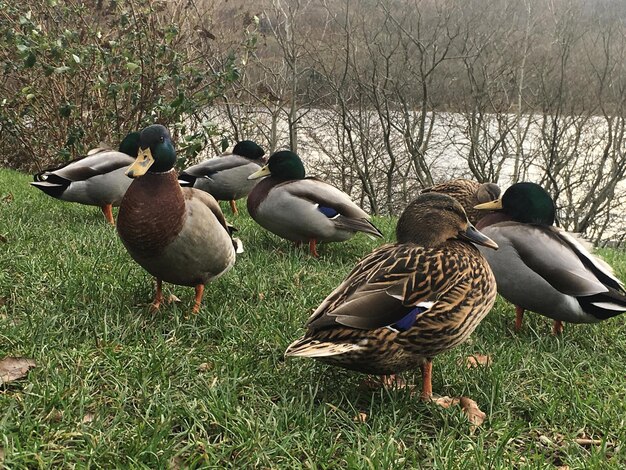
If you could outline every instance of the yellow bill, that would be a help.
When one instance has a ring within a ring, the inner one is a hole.
[[[155,160],[152,156],[150,148],[149,147],[145,149],[139,149],[138,155],[134,163],[130,165],[125,174],[131,178],[136,178],[145,174],[148,170]]]
[[[491,201],[474,206],[474,209],[483,210],[501,210],[503,207],[501,198],[493,201]]]
[[[248,176],[248,180],[258,179],[259,178],[270,175],[271,173],[267,164],[260,169],[254,173]]]

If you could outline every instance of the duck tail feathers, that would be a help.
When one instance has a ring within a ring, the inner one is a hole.
[[[583,297],[578,297],[579,302],[584,311],[589,313],[600,320],[604,320],[621,314],[626,313],[626,295],[622,292],[609,288],[609,292]]]
[[[373,238],[382,238],[384,237],[382,233],[372,222],[365,218],[352,218],[340,216],[333,220],[338,228],[354,232],[362,232]]]
[[[338,343],[318,340],[307,337],[303,337],[290,344],[285,352],[285,356],[294,356],[315,358],[333,356],[359,350],[363,347],[356,344],[342,343]]]

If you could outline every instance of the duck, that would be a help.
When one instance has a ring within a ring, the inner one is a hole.
[[[125,176],[125,169],[134,162],[137,155],[139,140],[139,132],[130,132],[121,142],[117,151],[101,147],[90,150],[87,155],[64,164],[58,167],[46,169],[34,175],[32,185],[50,196],[60,200],[88,205],[100,206],[106,220],[111,224],[115,225],[112,209],[113,205],[118,207],[132,180]]]
[[[300,244],[308,242],[311,255],[318,258],[317,242],[338,242],[348,240],[358,232],[362,232],[373,238],[382,238],[383,234],[373,225],[368,214],[351,200],[349,196],[337,188],[315,177],[305,177],[305,169],[301,159],[295,152],[284,150],[271,154],[266,165],[248,177],[250,179],[264,178],[248,193],[247,208],[250,215],[260,226],[280,237]]]
[[[623,283],[615,275],[611,267],[602,260],[591,253],[580,238],[555,226],[556,208],[553,199],[540,185],[530,182],[520,182],[510,186],[501,197],[493,201],[477,205],[475,209],[495,211],[480,220],[478,226],[480,230],[495,241],[502,248],[496,253],[481,249],[495,274],[500,295],[516,306],[515,332],[522,328],[523,315],[526,310],[535,312],[554,320],[552,333],[556,335],[563,333],[563,322],[576,323],[596,323],[626,312],[626,294]]]
[[[386,384],[394,382],[388,379],[396,374],[420,366],[422,373],[421,399],[428,400],[432,395],[432,359],[464,342],[491,309],[496,299],[496,282],[489,265],[474,244],[497,250],[496,243],[474,228],[458,201],[444,194],[427,193],[420,195],[408,205],[399,218],[396,229],[396,243],[383,245],[362,259],[339,285],[317,308],[307,321],[305,335],[288,346],[284,356],[310,357],[331,365],[369,374],[382,375]]]
[[[477,224],[479,219],[487,213],[474,208],[476,205],[498,199],[501,194],[501,188],[495,183],[489,182],[483,183],[479,183],[473,180],[461,178],[457,178],[440,183],[422,190],[421,193],[435,192],[450,195],[459,201],[465,210],[469,220],[473,225]]]
[[[234,239],[232,227],[227,223],[218,203],[212,195],[196,189],[180,187],[174,166],[178,158],[168,129],[161,124],[152,124],[140,132],[138,157],[125,173],[133,180],[121,202],[118,215],[117,232],[128,253],[143,269],[156,278],[156,293],[150,309],[158,310],[163,300],[162,287],[163,282],[195,288],[195,300],[192,313],[199,312],[206,284],[222,276],[233,267],[237,253],[243,249],[238,239]]]
[[[180,186],[191,187],[205,191],[215,197],[218,201],[222,200],[230,202],[231,211],[234,215],[238,214],[236,200],[247,196],[257,182],[248,179],[249,176],[259,170],[267,162],[264,158],[265,152],[256,142],[249,140],[242,140],[235,145],[231,153],[207,160],[187,168],[179,175]]]

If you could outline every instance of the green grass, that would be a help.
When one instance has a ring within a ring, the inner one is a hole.
[[[568,325],[562,338],[552,338],[548,319],[528,313],[522,333],[512,334],[513,308],[500,299],[468,343],[434,361],[433,387],[436,394],[472,397],[489,417],[474,435],[458,407],[447,409],[421,402],[406,391],[369,391],[358,387],[364,376],[303,359],[282,359],[287,344],[301,335],[306,318],[360,258],[382,242],[359,236],[344,244],[322,245],[320,260],[263,231],[245,214],[231,218],[247,248],[230,273],[208,286],[200,314],[190,316],[194,289],[168,285],[165,291],[182,299],[152,315],[147,308],[153,294],[153,281],[129,256],[97,208],[59,202],[28,186],[29,176],[1,169],[0,182],[0,252],[0,356],[32,356],[39,365],[25,378],[0,387],[0,448],[5,468],[295,468],[553,468],[562,464],[575,468],[623,468],[626,464],[626,326],[622,316],[597,325]],[[490,354],[492,367],[467,370],[456,363],[471,353]],[[623,280],[626,276],[626,253],[607,250],[603,253]],[[389,240],[393,237],[395,220],[375,220]],[[581,446],[572,440],[583,435],[604,442],[595,446]],[[420,385],[419,372],[404,375],[405,380]],[[368,414],[364,424],[354,419],[359,411]]]

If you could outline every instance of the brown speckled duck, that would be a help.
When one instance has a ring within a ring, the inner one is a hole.
[[[478,204],[484,203],[498,199],[502,191],[496,183],[479,183],[475,181],[466,179],[453,179],[422,190],[422,193],[435,192],[449,195],[459,201],[465,210],[471,224],[477,224],[478,220],[485,215],[485,212],[474,208]]]
[[[162,281],[180,285],[195,287],[196,294],[193,312],[197,313],[200,307],[205,284],[227,272],[235,262],[237,241],[232,239],[230,228],[227,224],[216,200],[208,193],[190,188],[180,188],[174,167],[176,155],[169,132],[164,126],[155,124],[144,129],[140,135],[140,148],[138,158],[127,171],[128,176],[135,178],[121,202],[118,218],[117,230],[122,241],[132,258],[157,279],[157,290],[152,306],[157,310],[162,300]]]
[[[267,164],[248,178],[253,179],[267,176],[255,186],[248,196],[247,203],[248,212],[257,223],[274,234],[297,243],[308,242],[311,254],[318,257],[316,246],[318,242],[334,242],[348,240],[358,232],[362,232],[372,237],[382,237],[382,233],[370,222],[370,216],[353,202],[348,195],[330,184],[313,177],[305,177],[305,170],[302,162],[298,155],[290,151],[279,151],[270,156]]]
[[[311,357],[330,364],[370,374],[389,375],[421,366],[423,380],[421,397],[427,400],[432,394],[431,374],[433,358],[465,341],[492,307],[496,297],[495,279],[489,266],[473,243],[496,249],[497,245],[470,224],[461,205],[451,197],[442,194],[430,193],[421,195],[406,208],[397,224],[397,243],[382,246],[360,261],[343,282],[325,299],[308,320],[306,334],[287,348],[285,355]]]

